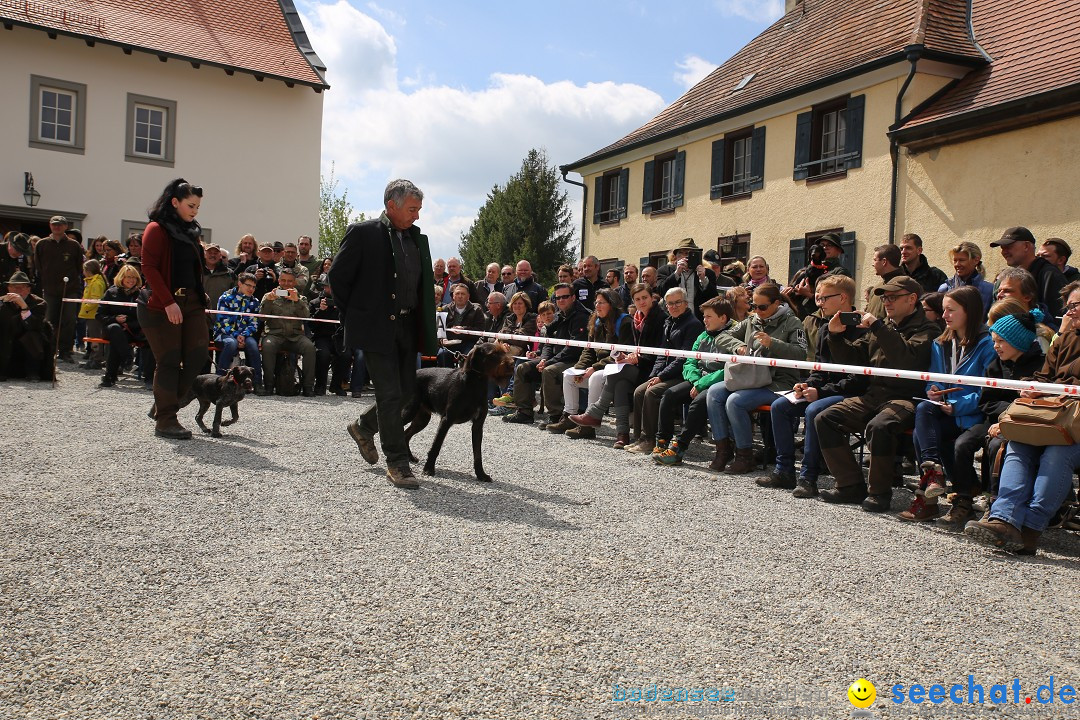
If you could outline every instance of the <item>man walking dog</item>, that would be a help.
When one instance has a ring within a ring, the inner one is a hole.
[[[409,466],[410,456],[401,416],[403,407],[415,392],[417,351],[433,356],[437,350],[434,307],[434,291],[428,270],[432,265],[427,237],[416,226],[424,194],[411,181],[400,179],[389,182],[384,192],[385,210],[378,219],[350,225],[328,274],[340,312],[346,347],[363,350],[375,394],[375,403],[348,428],[365,461],[372,465],[379,459],[373,436],[378,432],[387,466],[387,476],[395,486],[408,489],[420,487]]]

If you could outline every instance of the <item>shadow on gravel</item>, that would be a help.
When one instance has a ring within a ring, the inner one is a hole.
[[[213,439],[201,433],[196,426],[192,440],[186,441],[174,441],[174,450],[177,455],[185,456],[197,462],[227,468],[258,468],[263,471],[292,472],[292,470],[276,463],[265,455],[248,449],[246,439],[243,444],[237,442],[225,443],[218,439]]]

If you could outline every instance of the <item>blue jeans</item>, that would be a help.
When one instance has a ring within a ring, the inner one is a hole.
[[[952,415],[947,415],[934,403],[925,400],[916,407],[915,425],[913,438],[919,463],[928,461],[941,463],[950,478],[957,493],[966,497],[972,497],[978,481],[974,463],[975,453],[983,447],[988,424],[978,423],[966,430],[959,427]]]
[[[354,351],[350,382],[350,386],[354,393],[358,391],[368,382],[368,376],[363,350],[357,349]]]
[[[729,391],[722,382],[709,387],[706,403],[714,441],[733,437],[737,449],[751,448],[753,432],[751,411],[762,405],[771,405],[778,397],[776,393],[766,388],[758,388],[735,391]]]
[[[1072,486],[1072,476],[1075,468],[1080,467],[1080,445],[1039,447],[1017,442],[1009,442],[1001,473],[998,495],[992,506],[990,515],[1019,529],[1026,527],[1038,531],[1045,530],[1051,518],[1065,500]]]
[[[258,343],[253,337],[243,337],[245,361],[254,371],[254,381],[257,387],[262,385],[262,361]],[[229,368],[240,349],[238,340],[234,337],[226,337],[220,341],[223,346],[218,356],[217,369],[217,375],[224,375]]]
[[[773,403],[770,411],[776,456],[776,473],[793,472],[795,452],[794,435],[798,418],[805,416],[805,435],[803,463],[799,476],[803,479],[816,482],[820,474],[823,461],[818,445],[816,429],[814,422],[819,412],[844,399],[844,395],[833,395],[808,403],[800,403],[794,404],[784,397],[778,397]]]

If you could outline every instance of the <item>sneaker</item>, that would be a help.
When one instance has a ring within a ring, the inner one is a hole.
[[[502,420],[505,422],[517,424],[532,424],[534,420],[533,416],[527,414],[519,409],[511,414],[505,415]]]
[[[503,395],[492,400],[493,404],[498,407],[504,407],[508,406],[512,404],[512,396],[508,393],[503,394]]]
[[[656,456],[661,454],[668,449],[669,440],[656,439],[656,443],[651,452],[651,456]]]
[[[677,440],[673,440],[663,451],[658,454],[654,453],[651,458],[658,463],[671,466],[681,464],[684,456],[684,451],[680,448]]]
[[[502,416],[506,416],[515,411],[513,408],[505,406],[498,406],[489,409],[488,414],[495,417]]]
[[[922,479],[925,487],[924,494],[927,499],[932,499],[940,496],[946,492],[944,471],[941,465],[932,461],[926,461],[921,464]]]

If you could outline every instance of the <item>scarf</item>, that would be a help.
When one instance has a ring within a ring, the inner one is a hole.
[[[639,310],[635,312],[633,318],[634,328],[636,333],[640,336],[646,317],[646,315]]]

